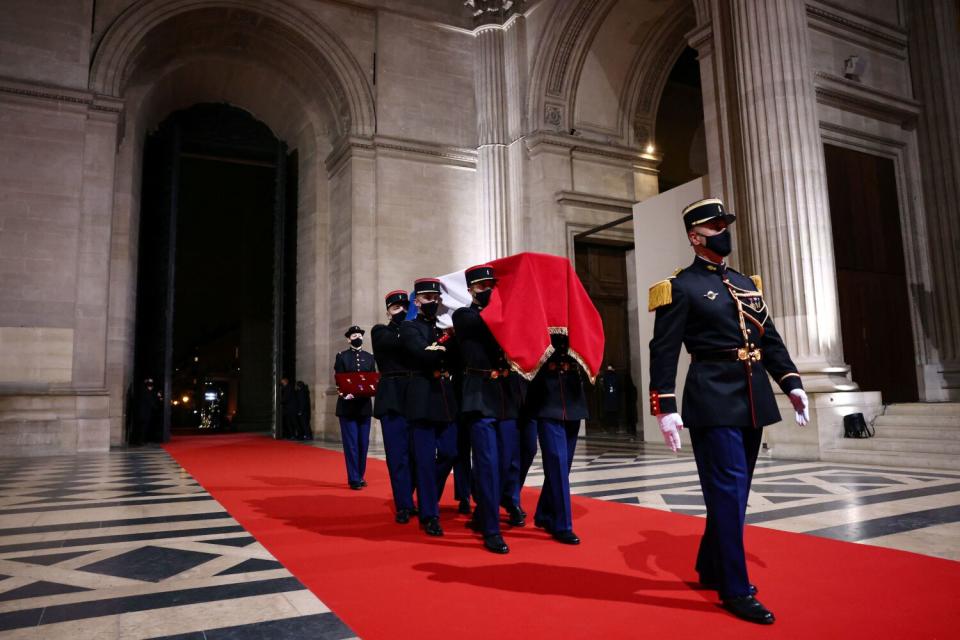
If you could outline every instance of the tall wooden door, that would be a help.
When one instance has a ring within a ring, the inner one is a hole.
[[[918,397],[917,377],[894,163],[889,159],[831,145],[825,145],[825,159],[833,233],[844,356],[851,369],[852,378],[866,391],[881,391],[885,403],[917,401]]]
[[[601,316],[605,337],[604,357],[602,367],[604,371],[609,364],[613,366],[621,382],[621,393],[618,430],[623,431],[630,423],[629,401],[630,348],[627,307],[628,301],[626,267],[626,252],[631,247],[618,243],[604,243],[600,241],[577,241],[575,248],[576,271]],[[591,406],[591,419],[587,421],[588,432],[604,430],[601,419],[602,409],[602,398],[599,389],[593,394],[594,400]]]

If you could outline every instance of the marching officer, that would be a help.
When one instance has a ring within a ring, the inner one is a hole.
[[[406,350],[413,372],[408,382],[405,404],[405,413],[413,434],[415,470],[420,523],[429,536],[443,536],[443,531],[439,522],[439,500],[457,455],[456,431],[457,405],[452,380],[451,364],[453,360],[453,343],[449,340],[450,334],[437,327],[436,322],[441,297],[439,280],[435,278],[422,278],[415,281],[414,287],[415,297],[414,302],[418,309],[417,317],[403,323],[400,330],[400,339]]]
[[[376,324],[371,331],[373,352],[380,375],[380,380],[376,393],[373,413],[381,422],[386,457],[396,512],[395,521],[405,525],[414,513],[411,446],[411,437],[404,411],[406,388],[412,373],[408,357],[400,340],[401,326],[406,316],[409,305],[408,295],[403,289],[386,293],[385,300],[388,324]]]
[[[493,267],[480,265],[465,270],[466,281],[473,301],[470,306],[457,309],[453,315],[453,323],[464,367],[461,406],[461,425],[469,429],[472,452],[477,504],[471,526],[482,534],[485,548],[495,553],[505,554],[510,551],[500,532],[499,512],[511,463],[519,460],[519,435],[517,419],[523,393],[519,375],[512,373],[504,353],[481,316],[480,311],[488,305],[496,283]],[[511,523],[520,527],[524,524],[515,507],[511,514]]]
[[[371,416],[371,399],[367,397],[355,398],[353,394],[340,392],[336,406],[336,414],[339,419],[349,487],[357,491],[368,484],[364,480],[369,439]],[[340,352],[335,356],[334,373],[363,372],[375,372],[375,361],[372,354],[362,349],[364,330],[355,325],[348,328],[344,334],[350,345],[349,349]]]
[[[650,406],[668,446],[675,451],[680,448],[679,430],[688,425],[707,513],[706,524],[695,565],[703,585],[717,590],[724,606],[736,616],[761,624],[773,624],[775,616],[754,597],[758,590],[748,580],[743,540],[743,531],[748,494],[762,436],[762,428],[781,419],[768,376],[772,375],[793,405],[799,425],[807,423],[807,399],[798,373],[768,313],[759,276],[747,277],[728,267],[723,260],[731,251],[730,225],[735,219],[719,199],[710,198],[690,204],[682,213],[689,242],[696,256],[691,265],[650,288],[649,311],[656,311],[654,334],[650,344]],[[682,344],[691,355],[691,363],[685,382],[681,418],[674,390],[678,357]]]
[[[561,543],[575,545],[580,543],[580,538],[572,531],[572,516],[569,479],[581,420],[589,417],[588,403],[583,383],[583,374],[580,364],[569,354],[569,338],[563,334],[551,334],[551,341],[554,351],[529,385],[523,413],[536,421],[544,473],[544,481],[534,518],[535,525],[546,530],[553,538]]]

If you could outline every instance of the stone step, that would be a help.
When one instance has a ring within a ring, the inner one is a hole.
[[[945,402],[941,403],[913,403],[891,404],[886,407],[885,415],[929,415],[952,416],[960,417],[960,403],[954,402]]]
[[[902,468],[912,468],[960,472],[960,456],[954,454],[938,453],[909,453],[894,451],[860,450],[841,448],[837,449],[826,449],[821,452],[822,461],[854,464],[875,465]]]
[[[932,414],[885,414],[877,417],[874,423],[876,427],[884,426],[907,427],[937,427],[952,428],[960,430],[960,415],[956,416],[952,416]]]
[[[902,438],[879,438],[875,437],[864,439],[843,439],[842,444],[842,449],[857,450],[885,451],[909,453],[953,454],[960,457],[960,440],[949,441],[945,440]]]
[[[946,427],[904,426],[876,425],[875,438],[917,439],[920,440],[931,440],[960,441],[960,425],[956,428]]]

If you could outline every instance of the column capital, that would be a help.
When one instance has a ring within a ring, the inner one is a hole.
[[[514,15],[522,11],[526,0],[464,0],[464,6],[468,7],[472,15],[475,27],[490,25],[502,25]]]

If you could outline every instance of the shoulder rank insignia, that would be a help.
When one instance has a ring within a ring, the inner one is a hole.
[[[762,295],[763,293],[762,280],[760,275],[751,275],[750,278],[753,282],[756,287],[758,292]]]
[[[649,288],[648,312],[654,312],[658,307],[670,304],[672,303],[672,277],[656,283]]]

